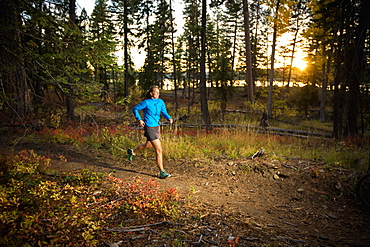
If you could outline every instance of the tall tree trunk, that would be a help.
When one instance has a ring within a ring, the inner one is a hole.
[[[68,92],[66,95],[67,116],[67,119],[73,121],[75,117],[74,112],[75,107],[74,96],[73,80],[69,75],[67,87]],[[70,21],[72,28],[76,28],[76,0],[69,0],[69,13]],[[72,39],[71,48],[75,45],[74,43],[74,39],[72,36],[71,41]]]
[[[337,35],[337,45],[334,52],[335,53],[334,78],[334,96],[333,119],[333,136],[336,138],[341,138],[342,136],[342,128],[343,108],[343,100],[344,96],[340,87],[340,79],[343,75],[342,71],[342,61],[343,61],[341,49],[342,47],[342,43],[343,43],[341,38],[343,31],[343,21],[339,20],[338,22],[340,23],[338,33],[339,31],[339,38]]]
[[[187,93],[187,111],[188,115],[190,115],[191,105],[191,84],[190,86],[191,78],[191,63],[189,59],[188,58],[187,63],[186,76],[185,83],[183,83],[187,85],[187,87],[183,89],[186,95]],[[187,56],[190,56],[190,53],[188,49],[187,54],[188,52]],[[190,46],[192,44],[189,42]],[[189,39],[190,42],[190,36],[188,39]]]
[[[347,114],[347,125],[348,136],[356,136],[358,133],[358,127],[357,123],[359,103],[360,91],[360,85],[362,78],[362,71],[364,67],[365,57],[364,51],[365,47],[365,40],[370,24],[369,12],[370,10],[370,5],[369,1],[362,1],[361,3],[358,24],[355,31],[355,35],[353,47],[350,51],[349,56],[346,60],[351,65],[351,69],[349,71],[348,83],[349,85],[348,99]]]
[[[270,82],[269,86],[268,103],[268,118],[271,118],[272,116],[272,100],[273,92],[274,72],[274,67],[275,53],[276,43],[277,31],[277,27],[276,23],[274,23],[273,39],[272,48],[271,60],[270,79],[269,77]],[[278,17],[279,6],[280,4],[280,0],[278,0],[276,6],[275,20],[273,21],[276,22]]]
[[[253,103],[254,101],[254,83],[253,79],[252,62],[251,42],[250,35],[250,28],[249,15],[248,4],[248,0],[243,0],[243,10],[244,22],[245,38],[246,56],[247,66],[246,73],[247,71],[246,78],[246,79],[248,87],[248,100]]]
[[[321,91],[320,110],[320,122],[322,122],[322,123],[326,121],[326,106],[327,94],[328,76],[330,64],[330,59],[328,58],[326,62],[323,63],[322,72],[322,84]],[[324,49],[324,54],[326,53]]]
[[[177,72],[175,56],[175,51],[174,32],[173,18],[172,11],[173,13],[172,6],[172,1],[170,0],[169,4],[170,8],[170,12],[171,30],[171,35],[172,51],[172,55],[173,73],[174,87],[174,91],[175,99],[174,97],[175,103],[175,110],[177,113],[178,107],[178,100],[177,93],[178,89],[177,76]]]
[[[102,90],[102,100],[104,103],[108,103],[110,100],[109,94],[110,90],[110,87],[109,82],[107,76],[107,69],[104,67],[100,67],[99,70],[99,74],[98,79],[99,77],[99,82],[103,85]]]
[[[233,86],[234,85],[235,69],[235,64],[236,52],[237,40],[238,22],[237,18],[235,18],[234,28],[233,35],[232,55],[231,68],[232,73],[231,80],[231,85],[229,86]]]
[[[201,82],[201,108],[202,114],[206,128],[206,130],[212,130],[208,107],[207,98],[206,77],[205,65],[206,51],[206,9],[207,5],[206,4],[206,0],[202,0],[202,20],[201,41],[201,60],[200,64]]]
[[[326,46],[327,46],[325,42],[321,44],[322,48],[322,54],[324,62],[323,61],[322,72],[322,76],[321,80],[322,80],[321,87],[321,91],[320,112],[320,122],[322,123],[326,121],[327,119],[326,109],[327,95],[327,90],[329,78],[329,74],[331,66],[331,52],[327,50]],[[327,32],[326,28],[325,30],[324,28],[324,36],[326,36]]]
[[[299,20],[297,17],[296,25],[296,29],[294,34],[293,43],[292,52],[291,54],[290,65],[288,74],[287,85],[286,85],[288,92],[290,88],[290,84],[292,69],[294,58],[296,45],[298,33],[299,31]]]
[[[125,67],[124,74],[124,97],[130,96],[129,95],[129,88],[128,75],[129,71],[128,52],[128,45],[129,47],[128,40],[128,31],[129,33],[128,24],[128,20],[127,15],[128,17],[128,11],[127,0],[124,0],[124,13],[125,11],[124,18],[124,69]]]
[[[11,120],[22,121],[26,114],[30,112],[32,108],[30,100],[30,96],[29,89],[26,78],[25,68],[21,41],[21,37],[19,28],[21,27],[21,16],[23,1],[13,0],[4,0],[0,2],[0,24],[1,28],[0,35],[0,73],[1,83],[0,87],[3,99],[5,99],[3,109],[7,111],[10,116]]]
[[[209,98],[212,91],[213,86],[214,88],[213,81],[213,76],[211,67],[212,69],[213,67],[212,60],[210,54],[211,53],[207,53],[207,61],[209,70],[208,73],[208,82],[210,85],[210,89],[209,89],[207,94],[207,98]]]
[[[286,85],[288,92],[290,88],[290,83],[292,70],[293,62],[294,58],[297,39],[299,31],[299,24],[301,16],[300,17],[301,12],[302,0],[299,0],[297,4],[297,11],[298,13],[296,17],[296,23],[293,41],[293,44],[291,58],[289,72],[288,74],[287,85]]]
[[[154,73],[153,57],[151,46],[150,35],[150,14],[148,10],[146,16],[146,22],[145,20],[146,25],[146,29],[147,43],[146,41],[147,48],[146,46],[147,52],[147,60],[148,66],[147,71],[147,75],[151,75],[145,80],[146,84],[145,86],[147,89],[151,86],[150,83],[152,84],[156,84],[157,83],[157,79],[155,73]],[[149,80],[153,80],[155,83],[148,81]]]
[[[343,107],[343,99],[344,97],[340,89],[340,78],[343,77],[343,69],[342,65],[343,61],[342,54],[342,49],[343,43],[342,38],[344,26],[343,15],[342,13],[337,13],[339,14],[338,23],[338,29],[333,31],[334,35],[333,42],[334,46],[334,77],[333,82],[334,86],[333,113],[333,136],[336,138],[342,138],[342,129]]]
[[[68,80],[67,89],[67,93],[65,94],[66,98],[67,115],[67,119],[73,121],[75,120],[74,109],[75,105],[74,104],[74,99],[73,95],[74,95],[73,81],[71,77],[69,77]]]

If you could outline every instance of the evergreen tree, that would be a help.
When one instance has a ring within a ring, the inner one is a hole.
[[[150,19],[153,15],[156,7],[154,1],[144,0],[139,3],[138,8],[137,22],[138,26],[138,30],[137,37],[140,41],[138,47],[140,49],[144,49],[146,56],[142,70],[139,76],[139,85],[145,90],[149,89],[150,86],[155,84],[157,80],[156,81],[155,64],[155,55],[153,51],[152,43],[154,40],[154,36],[151,35],[154,33],[154,25]]]
[[[186,51],[187,76],[188,84],[194,87],[198,85],[199,76],[200,60],[200,51],[201,23],[201,15],[200,8],[201,10],[200,2],[198,1],[185,0],[184,3],[185,4],[184,13],[183,11],[185,22],[184,31],[185,43],[184,43]]]
[[[202,0],[202,18],[201,39],[201,51],[200,72],[200,76],[201,98],[201,110],[206,130],[212,130],[211,122],[208,107],[207,95],[206,74],[206,26],[207,20],[206,22],[207,16],[207,2],[206,0]]]
[[[86,70],[86,51],[83,45],[83,36],[81,30],[78,28],[79,20],[76,15],[75,5],[75,1],[64,2],[56,1],[51,4],[46,4],[39,1],[27,1],[25,5],[15,2],[9,5],[9,9],[17,6],[15,10],[1,16],[3,17],[11,14],[20,18],[23,14],[23,22],[19,22],[9,15],[6,20],[7,24],[2,25],[4,31],[7,32],[5,28],[12,27],[19,35],[16,42],[12,41],[13,45],[16,44],[24,50],[20,50],[14,46],[11,50],[13,55],[20,52],[17,61],[23,64],[17,75],[18,79],[11,85],[16,85],[20,82],[24,87],[17,86],[18,90],[18,104],[21,104],[23,109],[13,110],[13,112],[18,112],[17,115],[21,116],[30,111],[32,105],[30,95],[34,96],[32,102],[37,110],[40,107],[41,103],[54,98],[45,98],[46,95],[45,90],[49,94],[55,93],[60,99],[66,103],[67,109],[67,116],[70,120],[74,118],[74,91],[76,84],[81,78],[82,73]],[[14,69],[8,68],[2,71],[8,73]],[[12,110],[18,108],[12,105]],[[24,75],[23,79],[19,79],[21,75]],[[6,54],[1,57],[6,59]],[[8,45],[4,43],[1,47]],[[55,90],[49,90],[54,87]]]
[[[101,95],[102,101],[106,102],[110,100],[109,95],[110,89],[109,84],[110,84],[108,68],[117,62],[114,55],[116,44],[114,40],[114,36],[115,32],[113,23],[110,14],[108,10],[108,5],[106,0],[97,0],[96,4],[92,13],[90,27],[91,53],[89,58],[92,66],[94,67],[94,72],[96,80],[102,84],[102,91]]]
[[[164,80],[168,78],[164,77],[169,73],[170,62],[169,58],[171,53],[171,38],[172,30],[170,8],[166,0],[161,0],[158,2],[158,6],[154,14],[156,16],[154,24],[154,31],[151,38],[152,42],[152,52],[154,60],[155,68],[155,84],[156,84],[163,88],[164,84]]]
[[[116,30],[119,36],[119,40],[123,35],[123,44],[122,44],[124,52],[124,79],[123,92],[122,96],[125,97],[129,96],[129,87],[135,84],[135,81],[133,67],[133,63],[131,54],[131,50],[138,38],[138,34],[135,33],[135,26],[140,18],[137,18],[139,7],[140,0],[113,0],[111,8],[113,15],[112,17],[117,25]]]
[[[177,114],[178,106],[178,78],[177,67],[175,49],[175,45],[174,34],[176,30],[175,30],[174,26],[174,22],[172,5],[172,1],[170,0],[169,4],[170,12],[170,17],[171,37],[171,44],[172,52],[171,50],[172,56],[172,63],[173,71],[172,71],[174,87],[174,91],[175,97],[174,96],[175,106],[175,110]]]
[[[32,107],[30,99],[29,88],[26,78],[25,65],[25,51],[22,50],[21,37],[22,25],[21,14],[25,9],[23,1],[3,0],[5,1],[1,1],[0,10],[0,65],[1,91],[0,101],[3,111],[7,111],[10,120],[23,121],[27,113],[31,112]]]
[[[291,26],[290,30],[293,34],[292,46],[290,59],[290,63],[288,76],[287,83],[287,87],[289,90],[291,77],[292,72],[292,68],[297,44],[298,44],[299,36],[304,27],[304,23],[305,21],[306,23],[310,13],[309,11],[308,4],[308,0],[298,0],[297,4],[293,6],[292,17],[290,21],[292,23]]]
[[[254,101],[254,84],[252,66],[251,42],[250,33],[249,6],[247,5],[249,5],[247,0],[243,0],[243,10],[244,22],[245,40],[246,60],[247,64],[246,69],[247,73],[246,74],[246,83],[248,86],[248,97],[249,101],[253,103]]]
[[[227,1],[225,4],[226,9],[225,12],[225,28],[230,31],[229,37],[230,37],[232,42],[231,61],[232,81],[231,86],[234,86],[235,72],[237,69],[237,58],[243,55],[241,52],[243,50],[245,53],[245,47],[241,46],[243,36],[241,33],[243,25],[243,19],[239,17],[242,16],[242,12],[243,8],[242,0],[237,0],[233,1]],[[243,67],[245,68],[246,66],[244,63]]]
[[[353,1],[323,0],[314,2],[313,8],[315,24],[315,32],[311,32],[315,42],[311,42],[311,50],[316,53],[321,52],[327,60],[326,69],[329,64],[333,64],[333,75],[334,101],[333,124],[333,133],[335,137],[340,138],[344,136],[354,136],[358,134],[358,121],[360,93],[360,86],[363,82],[366,69],[368,66],[366,61],[368,56],[366,45],[370,26],[370,17],[366,14],[370,9],[370,4],[366,1]],[[318,45],[322,42],[328,46]],[[322,35],[322,38],[316,34]]]
[[[232,92],[231,88],[233,85],[233,77],[232,68],[233,58],[232,54],[233,46],[233,40],[235,43],[235,35],[234,28],[230,28],[229,24],[234,25],[229,22],[229,17],[222,12],[220,6],[212,5],[215,7],[211,9],[216,13],[212,15],[216,20],[207,22],[211,24],[207,26],[208,32],[207,41],[208,47],[207,51],[210,62],[209,70],[209,74],[212,75],[211,80],[215,82],[217,92],[220,97],[221,101],[221,110],[224,115],[228,99],[232,96],[231,92]],[[210,29],[214,28],[215,30]]]
[[[257,0],[252,1],[247,1],[250,3],[249,8],[250,6],[249,12],[251,28],[251,32],[252,58],[252,62],[254,70],[253,73],[253,77],[257,80],[264,81],[268,81],[268,67],[269,63],[268,59],[269,47],[269,36],[270,24],[269,17],[271,14],[271,8],[265,8],[261,2]],[[239,69],[246,70],[245,65]],[[246,62],[242,60],[242,64],[246,64]],[[245,54],[242,58],[246,58]]]
[[[271,61],[270,76],[269,80],[270,82],[269,86],[268,103],[268,109],[267,114],[270,119],[272,116],[272,111],[273,105],[272,107],[273,86],[275,69],[274,64],[275,66],[275,55],[277,36],[287,31],[289,20],[291,8],[290,7],[294,5],[296,1],[276,0],[268,1],[268,5],[274,9],[273,17],[272,15],[271,20],[273,31],[273,37],[271,50]]]

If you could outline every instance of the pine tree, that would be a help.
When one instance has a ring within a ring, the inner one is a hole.
[[[206,74],[206,26],[207,20],[206,22],[207,16],[207,2],[206,0],[202,0],[202,18],[201,39],[201,53],[200,70],[201,76],[200,76],[201,98],[201,110],[206,130],[212,130],[211,122],[209,114],[207,96]]]
[[[102,84],[102,91],[101,95],[102,101],[106,102],[110,101],[109,95],[110,87],[108,68],[113,65],[116,61],[114,55],[116,44],[114,40],[114,35],[115,31],[106,0],[97,0],[96,4],[92,13],[90,26],[90,33],[91,49],[92,53],[90,57],[90,61],[94,69],[95,78]]]
[[[21,37],[22,24],[21,15],[25,7],[23,1],[5,0],[1,2],[0,9],[0,62],[1,94],[0,99],[3,111],[7,111],[10,120],[23,121],[27,113],[30,113],[32,109],[30,98],[29,89],[26,78],[25,61],[25,51],[22,50]]]
[[[367,1],[353,1],[323,0],[321,1],[314,1],[312,5],[314,21],[314,25],[310,30],[309,34],[311,39],[310,48],[313,54],[322,54],[322,70],[327,73],[329,69],[333,72],[333,76],[332,86],[334,90],[333,129],[333,135],[338,138],[345,136],[356,136],[359,132],[359,125],[358,121],[360,101],[360,85],[363,84],[367,63],[368,49],[366,45],[370,26],[370,18],[367,13],[370,11],[370,3]],[[332,64],[332,68],[328,67]]]
[[[145,0],[138,3],[138,13],[137,17],[138,31],[137,36],[140,42],[137,48],[142,49],[146,52],[146,57],[144,62],[143,71],[140,72],[139,77],[139,85],[145,90],[149,89],[150,86],[156,84],[155,61],[155,55],[153,51],[152,43],[154,38],[152,35],[154,32],[154,26],[150,19],[153,15],[156,7],[153,1]]]
[[[287,87],[289,90],[292,71],[292,69],[293,63],[296,50],[296,45],[297,47],[299,35],[304,27],[304,22],[308,20],[309,14],[309,9],[307,5],[308,4],[307,0],[298,0],[297,4],[293,6],[292,17],[290,21],[292,24],[290,30],[294,35],[293,37],[292,44],[291,54],[290,59],[290,63],[288,76],[287,83]]]
[[[183,35],[185,56],[184,58],[186,66],[186,77],[188,105],[188,111],[190,110],[190,106],[193,102],[195,97],[195,88],[199,86],[200,60],[201,42],[200,44],[201,30],[201,8],[200,1],[198,0],[197,1],[185,0],[184,3],[185,6],[183,12],[185,22]]]
[[[267,114],[270,119],[272,116],[272,110],[273,106],[272,105],[273,87],[275,67],[274,68],[275,62],[275,56],[277,36],[287,31],[287,27],[289,22],[289,18],[292,4],[296,3],[294,1],[278,0],[272,0],[267,3],[275,10],[271,18],[273,27],[273,34],[271,58],[270,79],[269,77],[270,82],[269,86],[268,103],[268,110]]]
[[[137,38],[134,27],[136,23],[139,7],[140,0],[114,0],[110,2],[112,2],[111,11],[113,14],[112,18],[116,20],[115,23],[117,25],[116,30],[119,36],[118,39],[121,39],[123,35],[124,65],[124,76],[123,97],[129,97],[129,88],[135,84],[135,81],[133,69],[133,63],[131,53],[131,49],[138,38]]]

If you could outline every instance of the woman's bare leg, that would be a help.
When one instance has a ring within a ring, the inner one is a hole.
[[[163,163],[163,152],[161,142],[159,139],[157,139],[152,141],[147,141],[147,142],[136,147],[133,151],[133,155],[135,155],[139,152],[145,149],[149,148],[154,147],[156,154],[156,164],[160,172],[164,170]]]
[[[150,148],[152,147],[152,143],[149,141],[145,141],[147,142],[136,147],[133,151],[133,155],[135,155],[139,152],[145,149]]]
[[[156,152],[156,163],[159,170],[159,171],[163,171],[164,170],[163,163],[163,154],[161,142],[159,139],[158,139],[151,141],[151,144],[154,148]]]

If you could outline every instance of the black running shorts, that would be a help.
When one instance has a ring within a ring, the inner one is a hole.
[[[144,135],[147,139],[147,141],[152,141],[160,138],[160,126],[154,127],[149,127],[145,126],[144,129]]]

